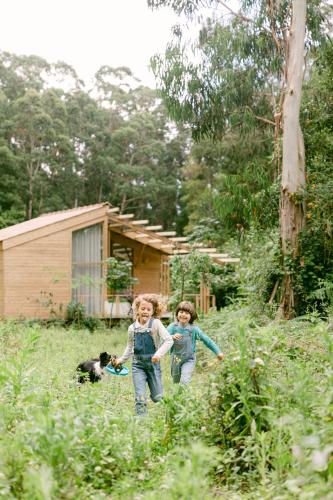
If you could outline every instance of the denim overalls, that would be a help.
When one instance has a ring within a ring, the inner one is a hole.
[[[180,340],[174,339],[171,356],[171,373],[174,383],[188,384],[190,382],[192,373],[195,365],[195,354],[192,348],[192,336],[193,334],[192,327],[189,323],[184,329],[177,331],[178,323],[175,323],[176,330],[174,333],[179,333],[183,336]]]
[[[132,374],[135,391],[135,409],[137,415],[143,415],[147,413],[146,389],[146,382],[149,385],[151,401],[158,402],[162,397],[163,393],[160,362],[156,363],[152,363],[151,359],[156,350],[151,333],[153,318],[151,318],[145,330],[143,331],[139,328],[135,328],[135,323],[133,324],[134,332],[134,354],[132,366]]]

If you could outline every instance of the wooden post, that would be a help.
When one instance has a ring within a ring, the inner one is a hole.
[[[201,281],[200,286],[200,290],[198,298],[199,307],[202,314],[208,314],[210,306],[210,289],[209,287],[205,285],[203,281]]]
[[[102,277],[106,279],[107,269],[107,264],[105,263],[106,259],[110,256],[110,240],[108,222],[108,217],[106,216],[103,222],[103,234],[102,239],[103,237],[102,258]],[[106,281],[104,281],[102,286],[101,309],[100,314],[103,318],[105,314],[105,302],[107,302],[108,296],[108,289]]]
[[[168,260],[162,258],[161,262],[161,266],[160,287],[160,291],[163,296],[169,297],[170,293],[170,266]]]
[[[120,297],[117,295],[115,295],[115,311],[114,316],[115,318],[119,318],[120,316]]]

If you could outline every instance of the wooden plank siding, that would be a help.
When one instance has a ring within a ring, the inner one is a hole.
[[[161,270],[162,252],[146,245],[115,232],[110,231],[110,240],[116,243],[120,243],[133,249],[134,260],[133,265],[133,276],[138,279],[138,284],[133,286],[133,293],[136,295],[142,293],[161,293]]]
[[[104,262],[103,267],[103,277],[106,277],[107,270],[107,266],[105,262],[105,261],[110,255],[110,242],[108,224],[108,216],[106,215],[104,216],[103,227],[103,254],[102,258]],[[108,293],[107,285],[106,282],[103,286],[102,293],[102,303],[105,303],[107,301]],[[102,315],[104,315],[104,311],[103,310]]]
[[[5,297],[4,302],[4,317],[27,318],[50,318],[52,309],[60,316],[64,315],[68,303],[71,299],[71,231],[65,230],[7,249],[4,255],[4,266],[6,271],[4,282]]]
[[[98,223],[103,223],[103,255],[103,260],[109,251],[107,241],[108,220],[103,209],[102,215],[87,213],[70,220],[59,222],[49,227],[36,230],[29,240],[25,234],[8,240],[7,248],[1,253],[4,272],[0,273],[0,317],[13,318],[48,318],[52,316],[52,311],[60,317],[65,317],[67,304],[72,300],[72,236],[73,232]],[[103,293],[105,297],[107,292],[105,287]],[[3,305],[1,311],[1,296]],[[3,276],[3,283],[1,283],[1,276]],[[12,241],[15,240],[15,247]]]
[[[3,255],[2,242],[0,242],[0,318],[1,320],[4,316],[4,272],[3,259]]]
[[[169,260],[167,257],[163,256],[161,260],[161,294],[164,296],[169,297],[171,293],[170,270],[170,265]]]
[[[161,293],[160,273],[161,265],[161,260],[160,255],[155,255],[151,252],[146,251],[145,262],[140,262],[134,266],[134,275],[138,280],[138,284],[134,285],[134,294],[147,293]]]

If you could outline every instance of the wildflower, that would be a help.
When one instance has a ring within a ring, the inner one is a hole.
[[[293,446],[292,447],[292,452],[294,457],[300,459],[301,459],[303,455],[302,456],[302,451],[300,446],[299,445],[295,445]]]
[[[254,364],[260,365],[261,366],[265,366],[265,362],[259,357],[256,357],[254,360]]]
[[[322,470],[326,470],[328,463],[329,456],[330,456],[333,450],[333,446],[326,446],[323,451],[315,450],[312,454],[312,464],[315,470],[319,471]]]

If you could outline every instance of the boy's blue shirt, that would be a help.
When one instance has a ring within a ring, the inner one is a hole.
[[[192,351],[196,353],[196,341],[201,340],[211,351],[217,355],[221,353],[221,349],[217,345],[208,335],[204,334],[200,328],[196,325],[187,324],[185,327],[181,327],[178,323],[171,323],[167,328],[167,329],[171,336],[177,333],[184,334],[192,332]],[[170,352],[174,351],[172,347]]]

